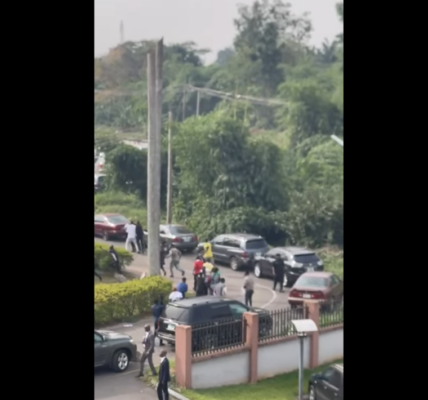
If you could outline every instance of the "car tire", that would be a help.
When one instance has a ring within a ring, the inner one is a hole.
[[[234,257],[231,257],[230,260],[230,267],[233,271],[237,271],[239,268],[238,260]]]
[[[257,278],[261,278],[262,276],[261,268],[260,263],[257,262],[254,267],[254,274]]]
[[[114,354],[111,361],[111,368],[116,372],[122,372],[126,371],[129,366],[129,361],[130,363],[128,351],[124,350],[119,350],[114,353]]]
[[[103,231],[102,234],[102,239],[106,241],[110,240],[109,239],[109,236],[107,232],[108,231]]]
[[[317,400],[316,393],[315,389],[313,385],[310,385],[309,388],[309,392],[308,396],[309,400]]]

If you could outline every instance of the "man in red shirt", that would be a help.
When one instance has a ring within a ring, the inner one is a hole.
[[[195,261],[194,264],[193,274],[194,278],[194,291],[196,291],[196,287],[198,275],[201,273],[203,273],[203,267],[204,263],[202,259],[202,257],[198,256]]]

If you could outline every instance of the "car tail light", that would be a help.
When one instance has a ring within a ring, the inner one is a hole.
[[[194,236],[193,239],[195,242],[198,242],[198,237],[196,236]]]
[[[249,256],[247,252],[243,252],[242,257],[244,258],[248,258]]]
[[[181,242],[181,239],[179,238],[174,238],[172,241],[176,243],[179,242]]]
[[[315,299],[325,299],[325,296],[323,292],[315,292],[312,294],[312,298]]]
[[[302,294],[297,290],[296,291],[295,289],[291,291],[289,295],[291,297],[301,297]]]

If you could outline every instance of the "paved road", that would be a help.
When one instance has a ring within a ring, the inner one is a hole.
[[[288,307],[287,297],[289,290],[287,289],[282,293],[272,291],[272,281],[268,279],[258,279],[254,277],[256,284],[253,300],[253,306],[269,309],[278,309]],[[243,279],[243,271],[232,271],[229,267],[221,265],[216,265],[220,268],[221,275],[225,278],[227,287],[228,297],[243,301],[242,287]],[[186,276],[188,279],[189,286],[193,285],[193,278],[192,273],[195,254],[183,254],[181,262],[181,266],[186,272]],[[133,264],[128,269],[133,272],[141,274],[148,271],[147,256],[143,255],[135,254]],[[117,247],[124,247],[124,242],[114,241],[107,242],[95,237],[95,241],[106,244],[112,244]],[[172,280],[178,284],[181,278],[177,272]],[[167,261],[167,273],[168,271],[168,259]]]

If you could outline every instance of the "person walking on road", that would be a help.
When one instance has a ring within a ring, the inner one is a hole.
[[[138,248],[138,252],[142,254],[144,254],[145,247],[144,244],[144,233],[143,228],[140,222],[138,221],[137,220],[136,229],[136,240]]]
[[[136,237],[136,226],[131,219],[130,223],[129,223],[124,226],[125,230],[127,233],[127,238],[125,243],[125,247],[127,251],[130,251],[129,248],[130,243],[132,247],[131,250],[132,252],[134,248],[138,250],[138,247]]]
[[[147,359],[150,368],[154,377],[157,375],[156,370],[153,363],[153,356],[155,344],[155,334],[151,330],[150,325],[145,325],[145,336],[143,340],[144,350],[141,357],[140,364],[140,373],[136,377],[138,378],[144,376],[144,364]]]
[[[244,278],[244,286],[243,286],[245,293],[245,305],[249,307],[252,307],[252,297],[254,293],[254,282],[251,276],[249,271],[245,271]]]
[[[185,271],[182,269],[180,267],[181,252],[177,249],[175,247],[171,247],[171,248],[166,258],[171,258],[170,265],[170,277],[174,277],[173,271],[175,267],[182,275],[183,276],[185,275]]]
[[[163,304],[163,300],[161,297],[160,300],[155,300],[153,305],[151,308],[152,314],[154,319],[154,323],[155,335],[157,335],[157,332],[159,328],[159,320],[165,308],[165,305]],[[160,346],[163,346],[163,342],[161,338],[159,338],[160,344]]]
[[[273,290],[275,291],[278,284],[280,288],[280,292],[283,292],[283,285],[285,273],[285,265],[283,259],[282,259],[280,254],[278,252],[275,257],[275,261],[272,263],[273,267],[274,279]]]
[[[113,268],[117,274],[122,274],[119,257],[113,245],[111,245],[109,249],[109,253],[111,257],[111,261]]]
[[[157,388],[158,400],[169,400],[168,383],[171,381],[169,360],[167,358],[167,351],[163,350],[160,354],[160,358],[161,360],[159,370],[159,375]]]
[[[167,256],[168,250],[165,242],[164,241],[161,243],[160,250],[160,269],[163,273],[165,277],[167,274],[165,268],[164,268],[166,256]]]
[[[202,257],[198,256],[195,261],[194,264],[193,272],[194,280],[193,290],[196,292],[197,286],[197,281],[199,274],[203,272],[203,267],[204,263],[202,259]]]

